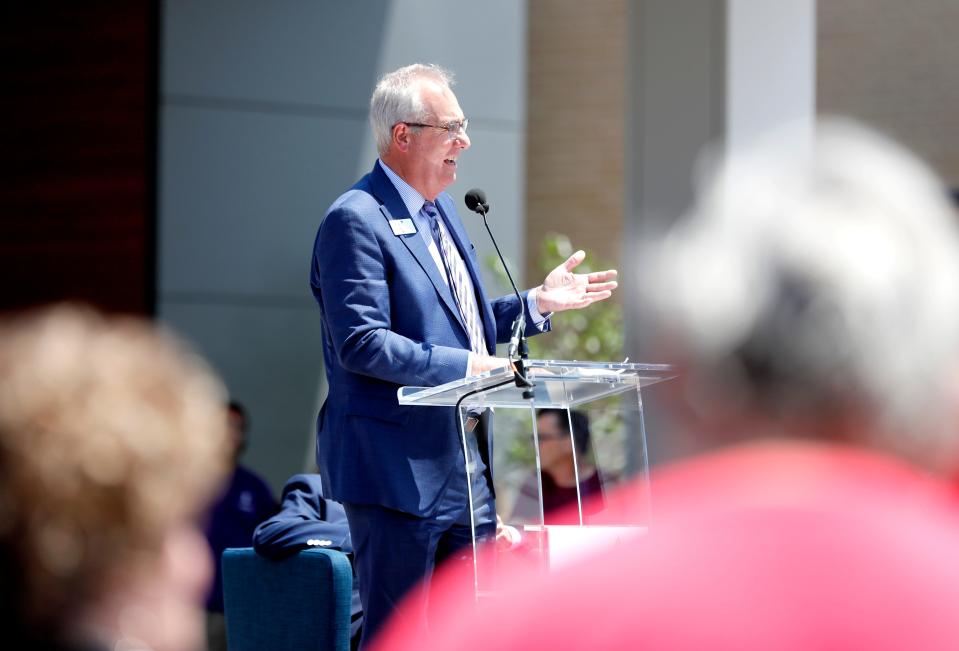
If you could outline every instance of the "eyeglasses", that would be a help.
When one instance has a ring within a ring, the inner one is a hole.
[[[412,127],[427,127],[446,131],[449,141],[459,136],[465,135],[468,127],[469,120],[465,117],[463,120],[450,122],[444,125],[437,125],[414,122],[402,122]]]

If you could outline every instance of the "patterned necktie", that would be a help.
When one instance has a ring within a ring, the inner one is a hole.
[[[454,246],[433,202],[427,201],[422,210],[429,220],[432,236],[440,252],[450,287],[453,291],[462,318],[467,328],[471,345],[471,350],[474,354],[483,355],[488,354],[476,300],[465,264]]]

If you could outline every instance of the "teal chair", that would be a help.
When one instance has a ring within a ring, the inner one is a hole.
[[[232,548],[224,551],[222,557],[224,601],[229,651],[350,651],[352,572],[349,560],[343,552],[318,548],[308,549],[281,560],[271,560],[256,554],[252,548]]]

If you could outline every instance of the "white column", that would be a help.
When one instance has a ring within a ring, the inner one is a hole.
[[[660,361],[649,337],[651,331],[635,288],[639,279],[638,245],[642,238],[661,232],[690,207],[694,193],[694,175],[704,149],[710,144],[726,154],[746,145],[772,127],[786,123],[806,124],[811,131],[815,116],[815,0],[637,0],[631,6],[627,96],[624,221],[625,245],[622,289],[626,308],[627,350],[633,360]],[[665,410],[657,407],[656,393],[669,389],[664,385],[644,395],[653,463],[696,448],[695,438],[684,439],[678,430],[662,420]],[[668,431],[671,436],[656,436]]]
[[[727,0],[725,84],[726,90],[725,140],[728,150],[744,147],[768,130],[784,123],[804,125],[811,134],[815,116],[816,17],[814,0]]]

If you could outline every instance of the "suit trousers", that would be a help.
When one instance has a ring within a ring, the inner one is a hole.
[[[429,581],[435,567],[446,561],[472,563],[470,513],[466,474],[465,470],[453,474],[433,517],[425,518],[375,505],[344,503],[349,523],[364,615],[361,649],[368,648],[370,642],[405,598],[403,605],[404,614],[419,618],[428,626],[429,594]],[[493,540],[496,528],[495,505],[484,462],[479,453],[475,435],[467,434],[469,455],[474,465],[472,487],[477,540]]]

